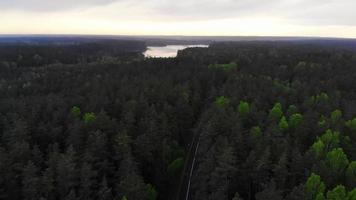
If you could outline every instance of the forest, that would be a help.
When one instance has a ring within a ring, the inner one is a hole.
[[[15,200],[204,200],[356,200],[356,52],[354,46],[333,43],[285,41],[267,42],[213,42],[209,48],[191,48],[180,51],[176,58],[144,58],[142,54],[147,45],[141,41],[106,40],[101,42],[72,44],[0,44],[0,199]]]

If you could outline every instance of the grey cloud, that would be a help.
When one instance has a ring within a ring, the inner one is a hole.
[[[214,0],[176,1],[168,1],[150,0],[155,2],[151,7],[156,13],[167,18],[186,20],[202,20],[226,18],[251,17],[256,16],[263,16],[274,17],[288,21],[289,23],[293,23],[303,25],[356,25],[356,13],[354,10],[356,7],[356,1],[352,0],[275,0],[271,1],[263,0]]]
[[[310,3],[305,1],[301,4],[294,8],[288,9],[289,11],[283,16],[287,19],[289,19],[297,23],[304,25],[314,25],[312,26],[318,25],[322,26],[323,25],[336,25],[355,26],[356,24],[355,17],[356,19],[356,12],[353,11],[356,6],[356,1],[352,0],[323,0],[325,1],[319,0],[315,0]]]
[[[267,4],[265,4],[263,0],[200,0],[198,1],[181,1],[169,2],[163,1],[158,4],[153,4],[155,5],[151,7],[160,14],[174,17],[191,19],[191,18],[199,20],[221,18],[237,17],[241,16],[252,15],[259,13],[268,12],[273,6],[278,4],[281,0],[276,0]]]
[[[13,9],[19,9],[27,11],[47,11],[47,12],[77,8],[88,8],[113,3],[112,6],[116,6],[118,14],[122,10],[127,8],[134,10],[138,8],[146,13],[135,13],[134,16],[126,16],[129,18],[142,18],[146,20],[159,21],[169,20],[174,21],[200,21],[228,18],[263,16],[273,17],[285,20],[290,23],[305,25],[356,25],[356,14],[353,10],[356,6],[356,1],[352,0],[274,0],[270,1],[264,0],[0,0],[0,10]]]
[[[47,12],[53,11],[70,9],[77,8],[82,8],[92,6],[103,5],[115,2],[115,0],[0,0],[0,10],[14,10],[35,11],[49,11]]]

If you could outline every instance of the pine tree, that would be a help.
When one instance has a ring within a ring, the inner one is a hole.
[[[297,113],[294,114],[289,117],[289,119],[288,123],[291,128],[297,128],[299,126],[303,119],[303,116],[301,114]]]
[[[278,164],[275,166],[273,170],[276,184],[278,188],[285,188],[285,185],[287,181],[289,173],[288,170],[288,161],[287,154],[285,153],[283,153],[279,160]]]
[[[337,148],[327,153],[326,158],[326,163],[328,167],[335,172],[339,172],[342,173],[348,167],[349,163],[349,161],[346,155],[341,148]]]
[[[257,200],[265,200],[269,199],[278,200],[283,200],[282,192],[276,188],[275,182],[273,181],[270,182],[264,186],[266,188],[260,192],[256,193],[255,197],[256,199]]]
[[[305,192],[304,185],[298,185],[300,186],[295,186],[291,192],[287,195],[285,199],[288,200],[299,200],[306,199],[305,194]]]
[[[250,112],[250,108],[249,103],[244,101],[240,101],[238,108],[238,111],[242,118],[246,118],[248,116]]]
[[[316,197],[320,194],[324,194],[326,187],[324,183],[321,180],[320,176],[313,173],[312,173],[310,177],[308,179],[305,185],[306,196],[308,200],[312,200],[316,199]]]
[[[283,116],[282,105],[280,103],[276,103],[270,111],[269,114],[269,118],[273,120],[278,120],[276,121],[281,120],[279,119]]]
[[[57,171],[57,175],[56,179],[58,186],[58,191],[60,195],[68,195],[73,192],[73,188],[76,186],[77,174],[75,159],[75,153],[72,147],[70,147],[65,154],[61,154],[56,167]],[[73,194],[69,197],[74,198],[75,198],[75,194]]]
[[[95,190],[96,186],[97,188],[96,181],[97,172],[93,170],[91,165],[90,164],[85,162],[85,163],[82,164],[80,171],[80,180],[79,197],[82,199],[87,199],[85,200],[94,199],[93,197],[96,191]]]
[[[118,194],[122,197],[126,195],[127,199],[134,200],[139,200],[146,199],[147,197],[147,190],[146,185],[143,180],[141,176],[138,173],[137,163],[133,160],[133,158],[131,154],[127,154],[120,164],[119,173],[120,182],[118,184]]]
[[[351,161],[347,169],[345,174],[346,178],[347,186],[350,188],[356,188],[356,161]]]
[[[331,119],[332,124],[334,124],[334,125],[338,123],[338,122],[342,117],[342,113],[341,111],[337,109],[338,110],[336,110],[332,112],[330,117]]]
[[[109,188],[105,175],[102,179],[100,187],[98,193],[98,200],[112,200],[113,198],[112,190],[113,189]]]
[[[279,128],[283,131],[284,131],[288,130],[289,126],[287,121],[285,117],[283,116],[280,120],[279,124]]]
[[[27,165],[25,167],[23,172],[22,187],[22,192],[24,199],[31,200],[36,200],[40,198],[41,190],[39,174],[38,176],[39,169],[32,163],[34,162],[29,161]]]
[[[353,120],[349,120],[345,122],[345,125],[352,131],[356,131],[356,118],[351,119]]]
[[[347,193],[345,187],[341,185],[336,186],[333,190],[327,192],[327,200],[349,200],[347,196]]]

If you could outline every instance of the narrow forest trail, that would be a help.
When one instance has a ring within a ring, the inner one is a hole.
[[[196,161],[196,159],[200,143],[200,134],[196,134],[194,137],[190,146],[188,154],[186,158],[184,170],[182,174],[181,182],[179,188],[179,192],[177,196],[177,200],[189,200],[190,196],[191,182]]]

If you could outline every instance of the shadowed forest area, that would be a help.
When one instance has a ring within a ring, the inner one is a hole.
[[[145,42],[108,40],[104,42],[86,42],[67,44],[0,44],[0,199],[9,200],[25,199],[30,200],[173,200],[185,194],[182,178],[189,163],[188,153],[194,138],[200,138],[188,199],[196,200],[356,200],[356,52],[353,46],[335,41],[325,45],[320,42],[287,42],[224,42],[212,43],[209,48],[191,48],[180,51],[176,58],[144,58],[142,53],[146,48]]]

